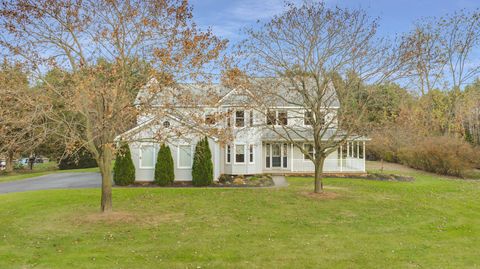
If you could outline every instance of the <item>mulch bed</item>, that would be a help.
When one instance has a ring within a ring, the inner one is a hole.
[[[274,186],[273,180],[270,176],[266,175],[240,176],[236,176],[222,175],[219,179],[219,181],[216,181],[212,184],[205,187],[230,187],[234,188],[253,187],[267,187]],[[152,182],[136,182],[130,185],[126,186],[114,186],[119,188],[126,187],[143,187],[141,188],[150,187],[154,188],[165,187],[174,188],[191,187],[195,187],[191,181],[175,181],[174,183],[166,186],[161,186]]]

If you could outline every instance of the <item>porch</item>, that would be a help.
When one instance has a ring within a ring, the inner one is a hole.
[[[313,173],[315,169],[312,161],[308,159],[308,155],[304,155],[301,150],[290,143],[272,142],[263,142],[262,146],[263,148],[263,173],[282,174],[290,173],[295,174],[304,174]],[[338,148],[336,152],[331,153],[325,160],[323,169],[324,173],[365,173],[365,141],[349,141]],[[313,152],[313,148],[311,144],[305,143],[304,148]]]

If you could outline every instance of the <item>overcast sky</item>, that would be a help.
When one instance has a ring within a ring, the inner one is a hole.
[[[480,8],[480,0],[327,0],[326,5],[333,7],[333,6],[356,8],[360,7],[365,9],[371,16],[380,18],[380,34],[388,36],[392,36],[396,33],[401,33],[409,30],[413,22],[421,17],[436,16],[440,16],[463,8],[470,9]],[[213,29],[215,34],[228,39],[233,43],[243,38],[239,30],[243,27],[248,27],[255,26],[257,20],[266,20],[273,15],[281,12],[284,8],[284,0],[191,0],[194,10],[194,19],[202,28],[209,26]],[[302,0],[296,0],[292,2],[302,3]]]

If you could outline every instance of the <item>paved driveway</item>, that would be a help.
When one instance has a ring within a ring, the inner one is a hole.
[[[93,188],[101,186],[101,178],[99,173],[88,172],[88,173],[79,172],[77,173],[58,173],[27,179],[9,182],[0,183],[0,193],[20,192],[36,190],[57,189],[86,188]]]

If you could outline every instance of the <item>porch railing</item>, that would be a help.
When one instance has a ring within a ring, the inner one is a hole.
[[[323,171],[326,172],[365,172],[365,160],[357,158],[349,158],[345,159],[326,159],[324,163]],[[314,166],[312,162],[308,160],[298,159],[293,159],[292,163],[294,172],[310,172],[314,171]]]

